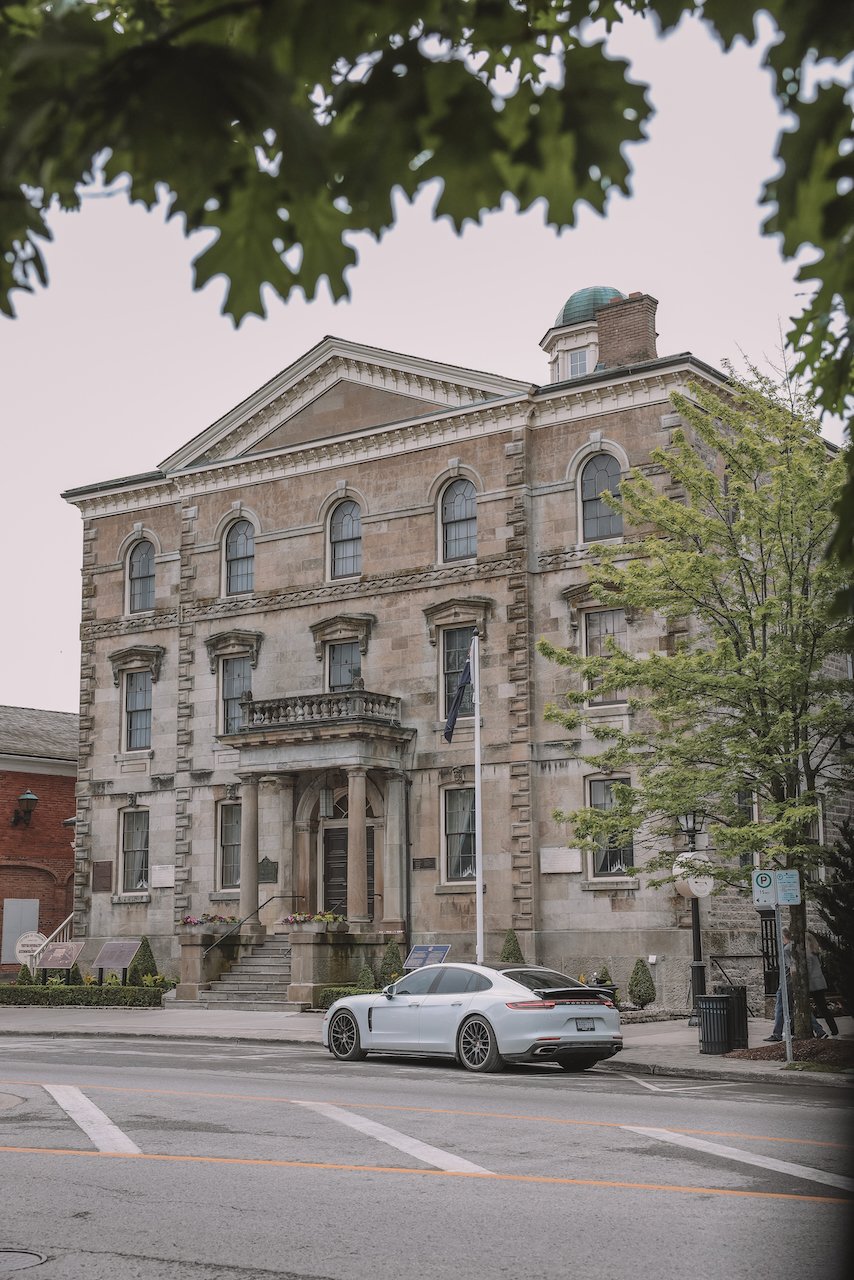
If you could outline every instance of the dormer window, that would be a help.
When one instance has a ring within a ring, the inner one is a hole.
[[[569,352],[569,377],[574,378],[586,374],[587,370],[587,350],[575,350]]]

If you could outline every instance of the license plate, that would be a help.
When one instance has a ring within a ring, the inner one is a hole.
[[[576,1018],[576,1027],[579,1032],[591,1032],[595,1030],[595,1021],[591,1018]]]

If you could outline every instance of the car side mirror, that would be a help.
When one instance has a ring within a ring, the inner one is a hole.
[[[388,1000],[392,999],[395,993],[393,985],[389,985],[383,988],[382,993]]]

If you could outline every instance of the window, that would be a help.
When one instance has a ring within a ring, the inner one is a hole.
[[[443,965],[435,988],[432,994],[440,995],[457,994],[470,994],[492,988],[492,983],[486,977],[471,970],[465,970],[449,966]]]
[[[395,994],[402,995],[420,995],[428,993],[437,979],[437,971],[435,967],[429,967],[416,970],[398,981],[395,985]]]
[[[238,732],[242,726],[243,718],[240,700],[243,695],[251,690],[251,665],[249,656],[223,658],[221,670],[222,700],[222,732],[228,734]]]
[[[329,672],[328,676],[329,684],[329,690],[333,692],[349,689],[353,683],[361,674],[361,657],[358,640],[328,644]]]
[[[360,575],[362,568],[361,518],[359,505],[353,501],[346,501],[337,505],[333,511],[330,523],[331,578],[350,577]]]
[[[631,842],[621,847],[609,840],[603,840],[599,848],[593,852],[593,877],[625,876],[627,869],[633,866],[633,848]],[[612,780],[590,780],[590,803],[592,808],[607,811],[614,807],[614,785],[628,785],[628,778],[619,778]]]
[[[151,744],[152,674],[150,670],[127,672],[125,676],[125,750],[132,751],[150,748]]]
[[[627,648],[627,633],[625,613],[622,609],[612,610],[590,611],[585,614],[585,644],[587,656],[607,659],[613,656],[610,647],[611,639],[621,649]],[[591,695],[589,699],[590,705],[604,705],[625,702],[625,694],[619,690],[595,692],[601,680],[591,680],[589,686]]]
[[[450,881],[473,880],[476,875],[475,850],[475,799],[474,788],[463,788],[444,791],[444,827],[446,864],[446,879]]]
[[[151,542],[144,540],[135,544],[130,553],[128,564],[128,584],[129,588],[128,601],[129,612],[140,612],[153,610],[155,601],[154,548]]]
[[[125,810],[122,815],[122,853],[121,884],[123,893],[134,893],[147,891],[149,886],[149,811],[145,809]]]
[[[583,541],[590,541],[619,536],[623,533],[622,513],[612,510],[600,496],[604,492],[619,495],[620,466],[616,458],[609,454],[602,453],[591,458],[583,469],[581,476],[581,495],[583,518]]]
[[[465,479],[456,479],[444,491],[441,502],[441,513],[443,557],[445,561],[474,557],[477,553],[476,492],[473,484]]]
[[[465,665],[471,645],[474,627],[447,628],[442,632],[444,700],[443,719],[448,715],[457,690],[460,675]],[[464,689],[462,701],[457,716],[473,716],[473,687],[469,683]]]
[[[230,526],[225,540],[226,584],[226,595],[233,595],[252,591],[254,584],[254,529],[252,524],[245,519],[238,521]]]
[[[569,352],[569,375],[571,379],[587,373],[587,352],[583,350]]]
[[[219,810],[220,875],[220,887],[224,889],[239,888],[240,882],[241,809],[240,803],[222,803]]]

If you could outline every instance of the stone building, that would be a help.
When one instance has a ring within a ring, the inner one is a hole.
[[[608,636],[639,650],[673,643],[654,619],[602,608],[587,594],[585,564],[591,544],[623,538],[620,518],[599,497],[631,466],[645,467],[663,486],[668,478],[648,460],[678,424],[668,397],[694,380],[721,389],[724,376],[689,353],[657,355],[654,297],[597,287],[574,293],[542,340],[551,379],[542,387],[329,337],[150,472],[68,491],[84,520],[80,762],[75,885],[76,932],[94,938],[148,935],[162,964],[174,964],[183,916],[208,912],[245,917],[257,910],[268,928],[291,911],[332,910],[347,915],[351,932],[451,944],[453,958],[474,958],[473,712],[464,702],[451,745],[442,732],[474,627],[481,636],[484,903],[488,958],[513,925],[527,956],[578,973],[606,963],[622,984],[638,956],[653,956],[659,997],[678,1007],[686,1002],[691,936],[685,901],[625,873],[646,856],[641,846],[582,853],[550,816],[555,808],[608,804],[615,781],[567,757],[565,737],[543,719],[565,676],[535,652],[539,636],[606,654]],[[601,718],[626,717],[625,703],[601,699]]]
[[[76,714],[0,705],[0,978],[14,978],[19,968],[14,948],[20,934],[37,931],[49,936],[71,913],[74,866],[73,841],[70,826],[75,810],[75,781],[77,769],[78,718]]]

